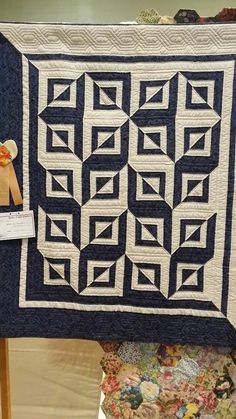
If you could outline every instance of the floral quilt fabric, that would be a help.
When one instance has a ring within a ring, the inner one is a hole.
[[[236,350],[231,348],[190,346],[191,345],[171,345],[148,343],[133,343],[129,342],[117,343],[102,342],[102,346],[105,351],[101,363],[105,376],[102,383],[101,388],[105,395],[102,407],[107,419],[160,419],[189,419],[193,418],[208,419],[236,419]]]

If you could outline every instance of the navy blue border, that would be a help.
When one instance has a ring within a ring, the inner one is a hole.
[[[109,340],[154,342],[205,345],[228,347],[236,347],[236,331],[226,319],[216,319],[204,317],[165,315],[151,315],[115,312],[111,313],[107,312],[80,312],[72,310],[40,309],[27,309],[23,308],[11,313],[10,317],[4,322],[1,319],[0,326],[0,337],[16,337],[73,338],[93,340]]]
[[[203,61],[228,61],[236,59],[236,54],[214,55],[185,56],[176,56],[170,55],[166,56],[150,55],[129,56],[121,55],[120,56],[114,55],[82,55],[50,54],[34,54],[24,54],[26,58],[33,61],[56,60],[74,61],[95,62],[104,62],[102,61],[111,62],[122,62],[120,63],[129,62],[135,63],[140,62],[157,62],[161,61],[165,62],[172,61],[189,61],[194,62]]]
[[[236,331],[226,319],[213,318],[179,315],[161,315],[139,314],[120,312],[79,312],[75,310],[49,309],[39,308],[33,309],[26,308],[22,309],[18,307],[19,271],[19,261],[21,241],[5,243],[4,254],[6,261],[0,274],[0,280],[4,282],[4,288],[0,294],[1,313],[0,322],[0,337],[19,337],[78,338],[96,340],[122,340],[137,341],[142,340],[148,342],[184,343],[206,345],[236,346]],[[186,61],[209,60],[213,61],[235,59],[235,55],[223,56],[178,57],[178,61],[182,59]],[[22,121],[18,115],[23,114],[20,85],[17,91],[16,110],[18,110],[17,117],[18,122]],[[231,140],[231,157],[233,156],[235,132],[235,122],[232,115]],[[21,54],[17,53],[17,70],[18,80],[21,80]],[[137,61],[132,57],[117,57],[117,61],[121,60],[123,62],[128,58],[133,62],[142,61],[144,57],[138,57]],[[153,57],[157,60],[163,58],[166,62],[174,57]],[[99,57],[75,57],[82,60],[88,58],[95,60]],[[20,122],[17,133],[22,133],[22,127]],[[35,55],[30,54],[26,58],[35,59]],[[17,168],[21,179],[22,173],[19,169],[20,160]],[[8,95],[15,96],[15,92],[10,91]],[[236,97],[232,106],[236,107]],[[231,224],[227,222],[227,228],[231,228]],[[8,261],[12,263],[10,270]],[[146,56],[146,61],[152,58]],[[228,191],[232,191],[232,184]],[[57,59],[62,59],[60,54]],[[230,206],[226,209],[230,212]],[[63,57],[68,60],[68,56]],[[0,245],[0,253],[2,249]]]

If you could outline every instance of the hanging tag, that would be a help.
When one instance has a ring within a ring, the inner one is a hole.
[[[31,238],[35,237],[35,227],[33,211],[23,211],[19,212],[0,213],[0,241],[7,240],[22,239],[27,238]]]

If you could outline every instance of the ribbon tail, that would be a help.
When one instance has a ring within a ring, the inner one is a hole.
[[[15,171],[15,170],[12,163],[11,163],[8,165],[9,169],[9,188],[15,205],[20,205],[24,202],[23,201],[17,178]]]
[[[10,198],[9,179],[9,165],[5,167],[0,166],[0,206],[9,206],[10,204]]]

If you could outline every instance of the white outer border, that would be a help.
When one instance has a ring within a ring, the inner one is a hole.
[[[217,55],[236,53],[236,24],[181,25],[92,25],[29,23],[0,23],[0,31],[22,53],[52,53],[83,55],[83,54],[106,55],[116,54],[128,56],[147,55],[202,55],[200,54]]]

